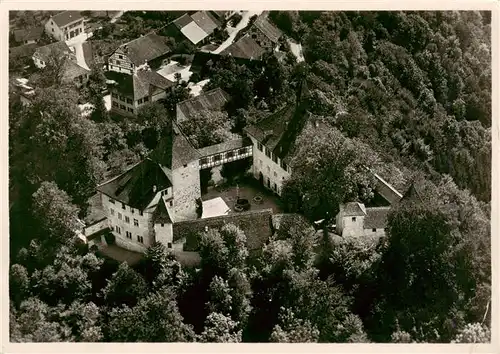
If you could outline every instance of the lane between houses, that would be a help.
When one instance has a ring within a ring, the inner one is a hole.
[[[251,17],[255,15],[259,15],[263,12],[261,11],[246,11],[242,14],[242,18],[241,20],[231,33],[228,39],[223,42],[218,48],[213,51],[211,53],[218,54],[231,45],[239,31],[245,28],[248,24]]]

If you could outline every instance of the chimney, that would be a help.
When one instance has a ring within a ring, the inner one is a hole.
[[[153,193],[156,193],[157,187],[156,185],[153,185]]]

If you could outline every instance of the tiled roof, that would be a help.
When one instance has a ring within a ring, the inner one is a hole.
[[[36,55],[41,59],[45,61],[47,61],[50,55],[53,54],[59,56],[60,56],[66,53],[71,53],[72,55],[72,52],[68,46],[65,42],[59,41],[45,46],[39,47],[36,49],[35,54]]]
[[[220,27],[220,23],[208,12],[206,11],[198,11],[190,16],[194,21],[203,31],[209,35],[213,33],[216,28]]]
[[[254,124],[245,127],[245,131],[271,150],[275,154],[286,162],[290,158],[289,154],[292,150],[296,139],[301,133],[307,122],[311,120],[314,116],[306,110],[305,104],[309,93],[307,86],[303,83],[297,98],[298,103],[289,104],[267,117],[265,117]]]
[[[349,202],[341,206],[341,209],[343,213],[343,216],[365,216],[367,212],[367,210],[363,204],[356,202]]]
[[[59,27],[63,27],[69,24],[78,20],[83,19],[82,15],[81,15],[80,11],[65,11],[55,15],[51,18]]]
[[[149,95],[149,89],[150,85],[164,89],[171,87],[175,84],[154,71],[146,70],[138,70],[135,74],[131,75],[110,71],[106,72],[106,77],[117,82],[115,90],[119,93],[130,96],[133,95],[134,99],[139,99]]]
[[[194,21],[193,20],[188,14],[184,14],[175,20],[173,22],[175,26],[179,29],[181,29],[190,23]]]
[[[212,111],[217,110],[222,110],[224,106],[227,102],[229,98],[228,94],[220,88],[215,88],[215,89],[205,92],[195,97],[181,102],[177,104],[177,108],[181,110],[187,120],[189,120],[192,114],[198,112],[202,110],[208,110]]]
[[[66,59],[63,65],[63,80],[66,81],[71,81],[78,77],[82,75],[86,75],[90,74],[90,70],[86,70],[88,69],[82,67],[73,61],[69,59]]]
[[[153,213],[152,219],[155,224],[163,224],[172,223],[172,218],[170,214],[163,198],[160,198],[160,200],[154,212]]]
[[[364,220],[364,229],[384,229],[387,225],[387,218],[390,211],[390,207],[370,207],[366,209],[366,216]]]
[[[152,191],[155,185],[157,190],[162,190],[172,186],[172,184],[164,170],[158,163],[154,162],[150,159],[145,159],[122,174],[98,186],[97,190],[111,197],[132,207],[142,210],[151,202],[156,193]]]
[[[135,39],[127,43],[121,45],[119,48],[136,66],[138,66],[157,58],[170,52],[170,49],[167,44],[167,38],[154,33],[150,33],[146,35]]]
[[[237,226],[244,232],[247,239],[247,247],[251,250],[257,250],[261,249],[271,236],[273,232],[272,227],[272,209],[265,209],[265,210],[242,212],[210,218],[184,221],[173,224],[173,233],[176,240],[185,239],[184,251],[198,251],[199,234],[205,232],[206,228],[211,229],[218,229],[227,224],[231,223]]]
[[[193,21],[188,24],[180,29],[181,33],[190,41],[194,44],[198,43],[210,35],[204,31],[200,26]]]
[[[37,48],[37,44],[35,43],[32,43],[28,44],[15,47],[9,48],[9,51],[12,55],[20,57],[32,57],[35,52]]]
[[[259,60],[266,51],[261,47],[247,34],[246,34],[237,41],[231,44],[231,45],[221,52],[221,54],[225,54],[240,58],[250,59],[254,59]]]
[[[27,29],[28,30],[24,29],[14,31],[14,35],[16,43],[17,42],[22,42],[32,40],[36,40],[40,39],[43,33],[44,29],[43,27],[33,27],[35,28]]]
[[[251,145],[251,140],[249,143],[242,138],[238,138],[220,143],[215,145],[208,146],[198,150],[199,154],[203,156],[209,156],[220,153],[225,151],[237,149],[246,146]]]
[[[253,25],[254,26],[260,30],[271,42],[276,43],[277,43],[279,39],[282,35],[282,32],[275,26],[270,22],[265,14],[261,14],[255,21]]]
[[[379,194],[391,204],[394,204],[398,202],[403,197],[402,194],[397,191],[392,185],[385,181],[382,177],[375,173],[373,173],[373,174],[376,179],[376,189],[378,193]]]
[[[296,221],[305,225],[309,225],[309,222],[307,220],[303,215],[294,213],[284,213],[280,214],[273,214],[272,217],[272,221],[273,229],[276,231],[280,229],[280,227],[289,223]]]

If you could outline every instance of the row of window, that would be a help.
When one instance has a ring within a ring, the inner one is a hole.
[[[126,204],[122,202],[121,204],[121,208],[124,210],[128,209],[127,208]],[[112,204],[115,204],[115,200],[111,198],[109,198],[109,202]],[[135,209],[131,207],[129,207],[130,210],[133,215],[135,213]],[[139,210],[139,213],[142,217],[143,215],[143,211]],[[113,211],[112,214],[113,216]]]
[[[264,146],[264,145],[259,142],[257,146],[259,151],[264,152],[267,157],[271,159],[272,159],[272,161],[280,166],[283,170],[288,171],[288,167],[286,163],[284,163],[282,159],[281,161],[276,154],[273,154],[272,151]]]
[[[138,104],[140,104],[145,103],[149,101],[149,97],[147,96],[145,96],[145,97],[138,100]]]
[[[137,235],[137,241],[141,243],[144,243],[144,239],[143,236]],[[116,232],[121,235],[121,227],[115,225],[115,232]],[[130,239],[132,239],[132,233],[128,231],[125,231],[126,237]]]
[[[120,108],[122,110],[127,111],[133,114],[134,114],[134,109],[126,106],[122,104],[119,104],[115,101],[113,101],[112,104],[112,106],[116,108]]]
[[[118,100],[128,104],[133,104],[133,100],[124,96],[120,95],[114,95],[112,92],[110,96]]]
[[[120,73],[122,70],[128,72],[130,74],[134,73],[132,72],[134,71],[130,69],[130,70],[125,69],[118,67],[120,69]],[[111,66],[111,59],[109,63],[110,64],[109,66],[110,70],[113,70],[115,68],[112,64]]]
[[[248,152],[247,148],[242,148],[237,151],[238,152],[232,151],[231,151],[208,157],[203,157],[205,158],[200,159],[200,164],[203,165],[212,162],[216,163],[220,161],[224,158],[228,159],[238,155],[242,155],[247,153]],[[222,156],[225,155],[224,157]]]
[[[134,226],[139,227],[139,221],[137,219],[133,219]],[[130,223],[130,217],[128,216],[124,216],[124,219],[126,223]],[[118,215],[118,219],[121,220],[123,219],[123,215],[119,212],[116,214]],[[115,212],[115,210],[111,208],[110,209],[111,215],[114,216]]]

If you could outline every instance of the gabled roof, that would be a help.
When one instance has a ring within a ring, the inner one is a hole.
[[[139,70],[132,75],[110,71],[106,73],[106,77],[117,82],[115,90],[120,93],[130,96],[133,95],[134,99],[139,99],[148,96],[150,85],[166,90],[175,84],[154,71],[148,70]]]
[[[220,27],[221,24],[207,11],[198,11],[190,16],[193,20],[203,31],[209,35],[213,33],[216,28]]]
[[[155,224],[164,224],[173,223],[172,218],[170,214],[163,198],[160,198],[160,200],[154,212],[153,213],[152,219]]]
[[[341,207],[342,215],[346,217],[353,216],[364,216],[367,214],[367,210],[363,204],[356,202],[348,202],[348,203],[341,205]]]
[[[16,43],[17,42],[22,42],[32,40],[39,40],[43,34],[44,28],[40,26],[41,27],[34,27],[30,29],[22,29],[14,31],[14,35]]]
[[[124,52],[125,55],[137,66],[143,65],[145,63],[155,59],[170,52],[170,48],[167,44],[167,38],[156,34],[157,33],[150,33],[146,35],[135,39],[127,43],[122,44],[118,49]]]
[[[203,156],[209,156],[217,154],[223,152],[240,148],[244,146],[251,146],[251,141],[247,141],[243,138],[237,138],[214,145],[208,146],[197,150]]]
[[[35,52],[37,48],[37,44],[35,43],[29,43],[31,44],[27,44],[15,47],[9,48],[9,51],[11,55],[17,56],[21,58],[26,57],[32,57]]]
[[[90,70],[87,69],[82,67],[70,59],[66,59],[64,62],[63,67],[63,80],[70,81],[80,76],[90,74]]]
[[[307,86],[304,82],[299,88],[296,103],[289,104],[267,117],[265,117],[254,124],[244,128],[246,132],[268,148],[276,155],[287,163],[290,157],[289,155],[294,145],[296,140],[306,125],[306,123],[314,118],[312,114],[308,112],[306,104],[309,93]]]
[[[366,216],[364,220],[364,229],[384,229],[387,225],[387,221],[388,215],[390,211],[390,207],[370,207],[366,209]]]
[[[260,250],[272,235],[273,231],[272,224],[272,209],[266,209],[264,210],[244,212],[203,219],[199,219],[179,222],[173,224],[173,233],[176,240],[185,238],[186,242],[184,246],[184,251],[197,251],[198,247],[199,235],[207,229],[218,229],[227,224],[234,224],[244,232],[247,239],[247,246],[249,250]]]
[[[129,169],[122,174],[98,186],[97,190],[105,194],[110,197],[140,210],[144,210],[157,193],[153,191],[156,185],[156,191],[165,189],[173,185],[164,170],[159,164],[147,158]]]
[[[190,23],[194,21],[193,20],[188,14],[183,14],[183,15],[173,21],[173,24],[179,29],[181,29]]]
[[[212,111],[216,110],[220,111],[228,101],[229,97],[227,93],[220,88],[215,88],[215,89],[205,92],[195,97],[188,99],[177,104],[177,108],[182,112],[188,121],[193,114],[202,110],[208,110]],[[179,117],[177,117],[179,123]]]
[[[253,25],[254,26],[260,30],[271,42],[276,43],[277,43],[280,37],[282,36],[282,32],[275,26],[270,22],[265,14],[260,14],[262,15],[258,16]]]
[[[83,19],[82,15],[81,15],[80,11],[63,11],[51,17],[52,20],[56,23],[59,28],[63,27],[78,20]]]
[[[204,31],[196,22],[192,21],[180,29],[181,33],[190,41],[194,44],[196,44],[200,42],[204,39],[210,35]]]
[[[254,59],[259,60],[266,51],[260,46],[247,34],[246,34],[237,41],[233,43],[220,53],[223,54],[230,55],[237,58]]]
[[[67,53],[72,55],[72,52],[68,46],[65,42],[60,41],[58,42],[52,43],[48,45],[40,47],[37,48],[34,54],[44,61],[48,60],[49,56],[52,54],[57,56],[61,56]]]

